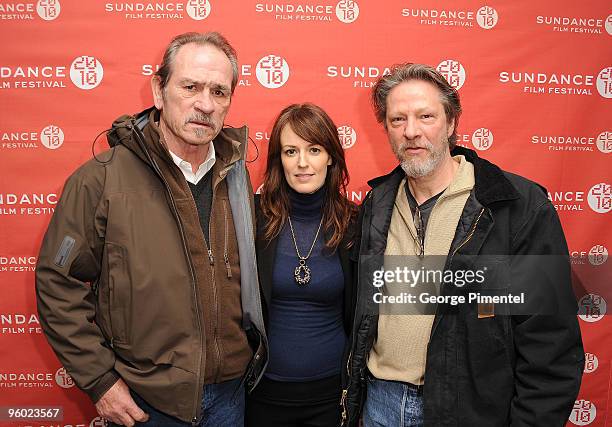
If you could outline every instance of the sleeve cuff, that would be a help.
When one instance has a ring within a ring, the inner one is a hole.
[[[121,378],[119,374],[114,370],[111,370],[106,373],[97,381],[95,385],[88,389],[84,390],[90,397],[94,404],[98,402],[103,395]]]

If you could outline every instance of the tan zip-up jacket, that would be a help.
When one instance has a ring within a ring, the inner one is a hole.
[[[124,116],[115,122],[108,139],[114,147],[80,167],[67,181],[42,245],[36,271],[36,286],[41,324],[52,347],[77,385],[96,401],[121,377],[131,388],[157,409],[188,422],[199,418],[203,384],[238,378],[243,374],[252,355],[242,324],[240,260],[226,176],[236,161],[244,157],[245,129],[224,129],[214,141],[217,158],[213,171],[213,201],[210,226],[211,259],[200,225],[196,206],[184,176],[171,159],[155,123],[153,110],[142,132],[135,129],[133,118]],[[253,214],[252,189],[248,179],[244,193],[250,196],[246,210]],[[257,298],[256,304],[260,313],[260,302]]]

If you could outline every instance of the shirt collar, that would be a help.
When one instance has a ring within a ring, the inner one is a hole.
[[[195,174],[192,171],[191,164],[181,158],[171,151],[169,151],[173,161],[182,172],[186,180],[190,183],[196,185],[212,168],[216,160],[216,154],[212,140],[209,144],[209,148],[207,156],[203,163],[199,167]]]

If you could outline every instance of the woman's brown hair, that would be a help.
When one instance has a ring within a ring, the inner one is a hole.
[[[325,199],[323,205],[323,229],[327,238],[325,244],[326,248],[332,252],[336,250],[344,237],[357,210],[356,205],[346,198],[346,189],[349,179],[343,148],[340,142],[336,126],[324,110],[314,104],[306,103],[291,105],[282,110],[275,122],[271,133],[268,150],[267,163],[261,197],[261,208],[265,218],[264,236],[267,241],[277,237],[287,220],[290,208],[289,193],[289,186],[285,178],[281,158],[281,132],[288,124],[295,134],[306,141],[320,145],[325,149],[332,159],[332,164],[328,166],[324,186],[326,186]]]

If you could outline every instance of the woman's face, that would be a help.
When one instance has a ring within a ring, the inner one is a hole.
[[[291,188],[297,192],[307,194],[313,193],[324,185],[327,173],[327,166],[332,165],[332,160],[327,151],[320,145],[306,141],[296,134],[288,123],[282,130],[280,135],[281,143],[281,159],[285,177],[287,182]]]

